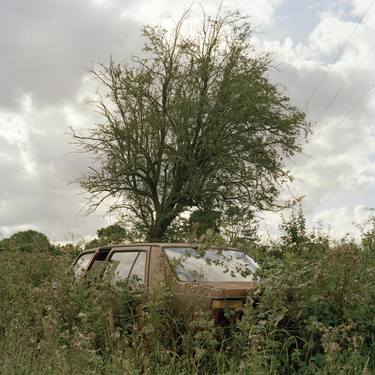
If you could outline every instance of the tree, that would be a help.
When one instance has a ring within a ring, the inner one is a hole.
[[[301,246],[305,245],[309,242],[308,239],[309,237],[306,228],[306,220],[303,211],[301,204],[298,209],[294,208],[288,221],[284,217],[280,226],[281,234],[281,239],[283,247],[289,250],[300,251]]]
[[[32,230],[28,230],[26,231],[21,231],[17,232],[10,237],[0,241],[0,250],[9,251],[35,252],[49,251],[56,254],[57,250],[56,247],[52,245],[46,235],[43,234],[43,233]]]
[[[131,64],[119,64],[112,61],[94,66],[91,72],[105,89],[104,94],[98,96],[96,103],[98,111],[104,119],[85,133],[73,134],[82,151],[92,153],[96,163],[80,180],[81,186],[90,193],[90,206],[93,210],[107,198],[116,198],[110,210],[123,210],[143,229],[148,240],[161,240],[168,226],[184,211],[197,208],[204,210],[206,206],[222,212],[228,206],[237,206],[246,211],[280,208],[284,204],[278,201],[279,186],[291,180],[289,172],[284,168],[285,160],[300,150],[301,142],[309,130],[304,114],[290,104],[289,100],[266,76],[271,62],[268,55],[254,56],[249,40],[251,30],[247,21],[237,13],[219,14],[215,18],[204,17],[200,31],[195,35],[185,35],[182,30],[186,17],[186,13],[171,33],[160,27],[145,26],[143,30],[145,40],[145,57],[134,57]]]
[[[94,247],[107,245],[112,244],[119,244],[130,239],[132,235],[124,228],[120,224],[116,223],[99,229],[97,231],[97,238],[87,243],[85,247],[87,249]]]

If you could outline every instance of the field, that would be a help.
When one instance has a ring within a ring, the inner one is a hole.
[[[243,319],[230,328],[225,330],[213,326],[211,319],[198,311],[190,318],[178,319],[168,308],[173,286],[166,287],[134,310],[131,295],[124,289],[114,288],[108,284],[85,281],[74,282],[71,269],[72,260],[79,249],[72,245],[44,248],[10,249],[0,252],[0,374],[262,374],[375,374],[375,229],[365,232],[358,243],[347,238],[336,242],[321,233],[308,233],[295,222],[284,225],[284,233],[277,243],[264,244],[257,242],[242,244],[243,248],[261,264],[261,286],[249,299]]]

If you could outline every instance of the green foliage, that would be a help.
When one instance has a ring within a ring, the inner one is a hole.
[[[293,215],[291,221],[282,223],[284,231],[281,245],[271,245],[261,271],[262,282],[261,295],[255,308],[248,305],[247,319],[240,323],[247,325],[252,338],[263,352],[271,353],[270,363],[276,361],[279,373],[288,374],[368,374],[375,369],[375,322],[373,318],[375,311],[375,257],[373,251],[365,251],[353,241],[332,242],[327,237],[307,232],[301,210],[297,215]],[[372,246],[373,229],[366,234],[363,239],[368,246]],[[251,348],[252,342],[246,344]]]
[[[71,268],[71,251],[60,249],[60,255],[55,256],[48,252],[38,254],[19,251],[5,251],[0,259],[0,374],[222,374],[265,375],[272,374],[369,375],[375,372],[375,251],[374,228],[364,233],[361,245],[349,240],[334,242],[325,236],[307,232],[302,213],[283,223],[284,232],[281,242],[263,246],[251,241],[245,249],[252,255],[259,253],[261,285],[249,294],[242,319],[225,328],[215,327],[210,315],[199,310],[194,295],[184,300],[185,314],[178,315],[171,309],[174,289],[173,282],[137,302],[122,285],[115,287],[106,281],[74,280]],[[223,243],[224,239],[212,230],[200,237],[202,245]]]
[[[282,232],[281,239],[285,249],[289,250],[295,249],[295,250],[299,249],[302,244],[308,242],[308,238],[306,229],[306,225],[305,218],[301,206],[300,206],[297,212],[293,211],[291,217],[289,221],[285,221],[284,217],[280,228]]]
[[[242,245],[256,242],[257,238],[257,224],[254,218],[254,213],[240,207],[228,205],[224,211],[216,210],[209,206],[193,211],[188,218],[177,218],[166,231],[165,240],[176,239],[191,242],[199,241],[201,237],[206,235],[207,231],[211,232],[215,235],[223,238],[228,244],[235,245],[241,243]]]
[[[164,242],[180,242],[182,241],[192,243],[199,241],[200,237],[205,235],[208,230],[218,235],[221,230],[221,214],[219,211],[203,209],[199,209],[192,212],[188,218],[184,217],[179,217],[175,219],[167,229],[164,235]]]
[[[370,222],[371,226],[368,230],[363,233],[361,243],[363,247],[364,251],[371,252],[375,251],[375,218],[371,218],[373,219]]]
[[[10,252],[1,258],[0,289],[0,373],[13,374],[29,374],[100,373],[112,373],[106,368],[112,359],[120,362],[116,366],[125,372],[134,367],[126,358],[126,353],[121,359],[116,358],[128,345],[126,333],[132,318],[132,313],[128,295],[112,287],[104,282],[99,285],[83,281],[75,283],[71,270],[71,258],[67,256],[53,256],[48,254],[38,257],[31,253]]]
[[[129,242],[132,238],[131,234],[124,228],[118,223],[97,230],[97,238],[87,243],[84,247],[87,249],[100,246],[106,246],[112,244],[118,244],[122,243]]]
[[[197,210],[192,213],[189,218],[189,223],[192,229],[192,232],[195,232],[197,238],[206,233],[207,230],[211,230],[216,233],[220,233],[220,221],[221,213],[212,209],[204,210]]]
[[[90,129],[84,134],[74,134],[75,139],[83,151],[91,153],[98,161],[81,180],[81,186],[91,194],[91,209],[95,208],[108,197],[115,198],[111,210],[122,210],[143,230],[148,240],[162,240],[169,226],[182,213],[194,208],[206,214],[208,201],[211,214],[217,211],[224,213],[229,206],[237,206],[248,214],[257,209],[281,207],[286,204],[277,200],[279,186],[292,178],[285,168],[285,160],[301,150],[301,143],[309,130],[304,114],[290,104],[289,99],[266,77],[271,63],[267,55],[255,56],[249,41],[251,28],[246,19],[234,12],[222,14],[218,11],[216,18],[205,17],[197,34],[190,35],[182,33],[186,15],[177,23],[175,29],[170,32],[159,27],[147,26],[142,30],[146,41],[144,57],[134,57],[130,65],[111,62],[94,67],[92,73],[104,89],[97,101],[97,109],[103,116],[103,122]],[[207,214],[200,224],[209,219],[211,229],[215,230],[215,217]],[[202,234],[207,228],[197,229]]]
[[[51,244],[48,238],[43,234],[39,232],[32,230],[28,230],[26,231],[20,231],[14,234],[9,238],[1,240],[0,243],[0,250],[6,251],[10,251],[33,252],[38,252],[45,251],[56,252],[57,248]]]

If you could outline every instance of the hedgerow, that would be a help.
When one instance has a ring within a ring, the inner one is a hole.
[[[0,374],[256,374],[371,374],[375,372],[375,230],[364,233],[361,243],[351,240],[333,241],[324,235],[307,232],[300,216],[285,224],[280,242],[267,245],[247,242],[245,249],[261,263],[259,288],[249,294],[243,317],[230,328],[215,327],[208,313],[197,311],[189,317],[177,316],[170,308],[174,285],[166,286],[136,305],[125,288],[114,287],[106,281],[74,280],[71,267],[75,247],[60,247],[55,253],[46,248],[33,253],[9,249],[1,253],[0,261]]]

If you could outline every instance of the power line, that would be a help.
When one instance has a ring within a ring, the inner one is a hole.
[[[332,133],[336,128],[338,128],[341,123],[355,110],[362,101],[375,87],[375,83],[373,83],[359,98],[350,109],[346,113],[337,123],[334,127],[332,127],[328,134]]]
[[[358,106],[363,100],[375,87],[375,82],[369,86],[369,87],[359,98],[353,105],[342,117],[339,121],[337,121],[335,125],[327,132],[326,137],[331,134],[338,128],[340,127],[343,122]],[[314,154],[318,148],[318,146],[316,146],[312,152],[311,154]]]
[[[362,23],[367,14],[375,1],[375,0],[372,0],[365,11],[362,15],[359,21],[355,26],[352,31],[349,35],[347,39],[338,52],[333,61],[330,65],[317,84],[310,95],[305,104],[306,112],[309,104],[311,100],[326,78],[332,67],[337,61],[349,43],[352,37],[361,23]]]
[[[349,81],[352,77],[357,71],[375,47],[375,42],[370,48],[365,55],[361,60],[355,67],[347,77],[346,79],[338,90],[335,94],[327,104],[323,110],[319,115],[316,121],[317,122],[319,122],[322,117],[327,111],[334,102],[336,99],[346,86]]]

